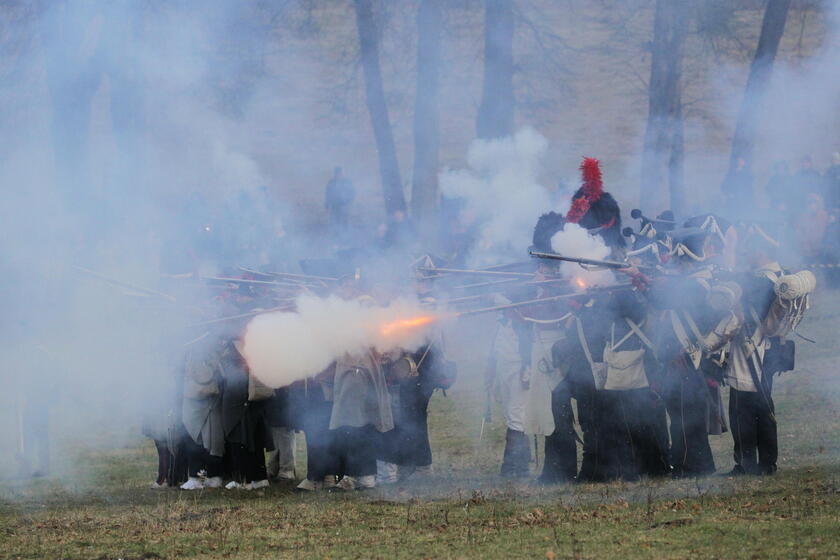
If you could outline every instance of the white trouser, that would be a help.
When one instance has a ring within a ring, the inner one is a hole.
[[[528,391],[523,387],[519,369],[499,371],[499,388],[502,405],[506,423],[509,429],[517,431],[525,431],[525,420],[528,397]]]
[[[275,450],[268,453],[267,469],[269,476],[275,477],[280,476],[286,478],[290,478],[294,476],[295,470],[295,433],[293,429],[284,427],[271,427],[271,432]]]
[[[502,324],[497,330],[493,350],[495,355],[496,381],[507,425],[511,430],[524,431],[528,392],[523,386],[520,374],[522,367],[522,360],[519,353],[518,340],[513,328],[508,324]]]

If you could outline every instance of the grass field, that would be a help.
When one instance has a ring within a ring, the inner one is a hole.
[[[630,484],[574,485],[545,488],[507,482],[495,475],[502,448],[502,427],[497,415],[481,443],[478,439],[483,397],[475,361],[461,356],[462,376],[447,397],[436,395],[432,403],[432,434],[436,473],[432,479],[354,494],[299,495],[286,485],[255,492],[148,490],[156,466],[153,445],[137,437],[116,448],[91,447],[78,450],[77,464],[88,477],[41,479],[27,486],[19,481],[0,481],[0,558],[280,558],[284,557],[351,558],[523,557],[536,558],[840,558],[840,376],[836,373],[837,350],[832,341],[840,325],[836,293],[818,294],[811,315],[799,330],[819,340],[819,344],[798,343],[798,371],[781,376],[774,387],[780,425],[780,470],[776,476],[766,478],[717,476],[695,480],[650,480]],[[712,438],[719,472],[732,468],[730,435]]]

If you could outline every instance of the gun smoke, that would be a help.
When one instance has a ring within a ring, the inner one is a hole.
[[[383,224],[372,136],[364,119],[346,109],[326,118],[324,107],[310,99],[344,79],[323,62],[327,50],[301,49],[297,39],[241,24],[253,16],[241,2],[180,2],[139,13],[141,3],[55,1],[19,25],[2,26],[21,39],[0,95],[7,109],[0,123],[9,132],[0,145],[0,240],[4,314],[2,380],[7,388],[0,417],[0,446],[16,449],[26,402],[49,409],[54,470],[74,483],[87,480],[89,465],[75,460],[80,450],[110,448],[135,442],[144,416],[166,416],[185,345],[199,335],[189,324],[233,313],[215,288],[176,277],[193,274],[192,280],[241,265],[258,268],[280,263],[297,273],[299,260],[340,247],[366,248],[384,261],[366,275],[392,277],[408,267],[383,249],[374,231]],[[525,260],[536,217],[551,210],[565,212],[569,203],[557,200],[548,187],[560,162],[576,162],[583,151],[603,158],[609,189],[624,203],[635,199],[637,180],[615,159],[639,159],[631,139],[620,154],[599,154],[600,145],[615,144],[616,128],[597,123],[550,132],[525,125],[509,138],[467,140],[464,132],[446,148],[460,155],[469,141],[465,162],[450,160],[438,177],[442,195],[464,201],[463,214],[475,217],[470,267]],[[340,356],[373,347],[382,354],[397,348],[413,351],[427,343],[435,324],[401,326],[401,320],[445,316],[407,297],[385,305],[307,295],[295,299],[296,312],[271,312],[253,318],[245,331],[243,351],[252,373],[269,387],[283,387],[320,372]],[[823,52],[805,66],[780,64],[765,109],[761,161],[834,151],[840,94],[836,30],[830,29]],[[721,82],[713,84],[722,102],[713,118],[688,114],[686,128],[688,145],[704,146],[702,157],[687,151],[690,205],[715,199],[722,169],[729,153],[720,147],[705,149],[711,120],[733,120],[744,85]],[[361,192],[346,229],[325,235],[319,193],[314,192],[335,162],[345,161]],[[576,224],[568,224],[550,240],[555,253],[607,260],[610,248]],[[613,284],[613,274],[562,262],[561,275],[593,285]],[[466,328],[454,334],[458,355],[468,362],[484,342]],[[74,265],[175,299],[110,285],[75,272]],[[444,121],[454,105],[472,107],[476,91],[458,92],[440,108]],[[219,52],[220,43],[241,45],[248,54],[243,61]],[[598,115],[601,93],[574,102]],[[2,476],[15,474],[17,465],[11,452],[0,463]],[[461,80],[470,70],[453,55],[450,72]],[[393,120],[398,143],[407,136],[402,115]],[[414,278],[405,276],[403,289],[410,291]],[[725,75],[746,74],[742,64]],[[270,225],[258,231],[249,227],[258,222]]]
[[[433,316],[416,301],[399,298],[385,307],[357,300],[346,300],[333,296],[325,298],[302,296],[297,301],[297,312],[276,312],[259,315],[249,322],[243,340],[243,351],[251,373],[263,383],[274,388],[283,387],[315,375],[326,369],[331,363],[345,354],[361,353],[372,347],[383,354],[398,348],[415,351],[428,340],[428,327],[441,314],[437,310]]]

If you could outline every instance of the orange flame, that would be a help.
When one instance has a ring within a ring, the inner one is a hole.
[[[577,287],[581,289],[586,289],[587,285],[585,281],[580,277],[575,277],[574,281]]]
[[[430,315],[423,315],[415,317],[402,319],[381,325],[380,331],[383,336],[389,336],[404,331],[428,325],[437,320],[437,317]]]

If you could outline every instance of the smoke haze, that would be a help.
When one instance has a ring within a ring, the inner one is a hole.
[[[299,272],[298,259],[325,256],[338,244],[379,250],[374,232],[384,222],[373,138],[364,108],[350,4],[290,2],[275,11],[265,2],[55,2],[4,3],[0,97],[3,103],[0,144],[0,267],[3,310],[0,415],[0,447],[18,451],[24,403],[49,407],[55,472],[82,481],[85,467],[72,460],[78,450],[90,446],[108,448],[136,441],[145,416],[165,415],[185,344],[206,332],[193,324],[235,312],[215,288],[170,277],[193,272],[214,276],[239,265],[261,267],[280,259],[290,272]],[[546,2],[559,34],[568,36],[571,49],[547,55],[528,40],[520,41],[527,64],[519,75],[520,130],[510,138],[474,141],[473,128],[481,79],[476,58],[480,43],[480,16],[452,6],[450,29],[472,29],[451,39],[443,72],[441,192],[462,199],[480,226],[469,264],[477,266],[524,259],[537,216],[550,210],[565,212],[569,203],[551,196],[560,176],[567,196],[580,180],[574,172],[583,152],[604,160],[605,189],[615,194],[626,211],[637,198],[639,142],[646,98],[634,90],[635,70],[603,48],[580,64],[580,53],[603,41],[604,9],[586,1],[577,12]],[[252,320],[244,348],[256,376],[276,387],[324,369],[336,356],[364,348],[419,347],[428,333],[420,327],[384,337],[378,326],[400,317],[428,314],[415,300],[398,300],[383,308],[332,298],[303,297],[297,313],[271,313]],[[789,47],[778,63],[761,130],[757,174],[762,182],[773,159],[795,160],[809,152],[822,162],[840,147],[840,76],[836,29],[829,28],[814,57],[794,57]],[[728,152],[729,127],[740,104],[747,65],[729,58],[691,90],[691,102],[706,108],[688,115],[686,181],[691,204],[715,204]],[[383,66],[400,160],[408,170],[414,81],[392,70],[414,56],[405,26],[413,24],[414,2],[391,3],[383,37]],[[324,234],[323,187],[335,165],[343,165],[359,192],[347,232],[339,241]],[[609,253],[600,241],[571,223],[551,241],[557,253],[601,259]],[[557,96],[555,87],[534,92],[527,79],[555,73],[558,57],[571,88],[582,90],[547,107],[539,99]],[[580,267],[564,263],[564,272],[596,284],[610,281]],[[622,43],[624,55],[649,63],[642,46],[647,39]],[[17,472],[16,452],[0,457],[0,478]],[[457,332],[461,355],[478,346],[469,332]],[[396,276],[408,268],[386,260],[381,275]],[[250,226],[261,221],[272,226],[255,232]]]
[[[321,298],[313,296],[303,296],[297,300],[297,313],[276,312],[257,316],[248,325],[245,333],[243,351],[251,372],[262,382],[271,387],[282,387],[314,375],[324,370],[335,360],[346,354],[359,354],[373,347],[381,354],[400,348],[415,352],[427,339],[430,324],[403,326],[400,321],[410,318],[435,319],[417,301],[398,299],[385,306],[367,304],[358,300],[346,300],[336,297]]]
[[[573,223],[567,223],[562,231],[557,232],[551,239],[551,246],[553,251],[562,255],[580,257],[599,260],[608,260],[610,250],[600,237],[589,234],[585,228]],[[593,270],[584,268],[575,263],[567,262],[561,262],[560,269],[563,275],[570,278],[580,278],[587,286],[612,284],[615,280],[613,274],[608,270]]]
[[[521,257],[523,247],[529,246],[535,217],[551,208],[551,201],[547,189],[538,183],[543,159],[548,147],[547,139],[532,128],[523,128],[512,137],[495,140],[475,140],[470,146],[467,156],[467,168],[458,170],[446,170],[440,174],[441,191],[447,196],[466,199],[467,210],[473,212],[481,225],[477,254],[473,255],[474,264],[495,264],[506,259],[516,259]]]

